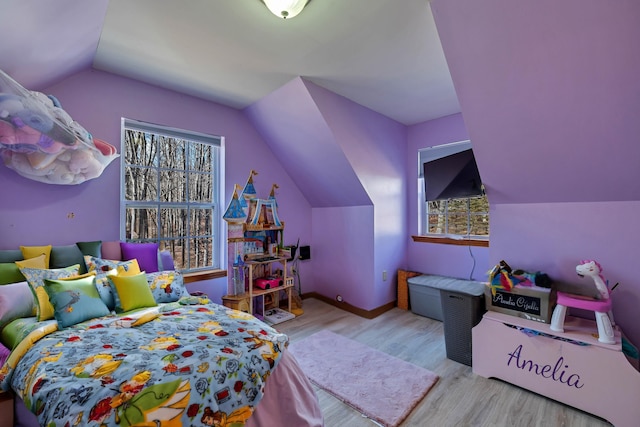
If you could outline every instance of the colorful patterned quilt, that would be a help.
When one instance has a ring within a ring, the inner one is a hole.
[[[91,425],[108,426],[242,426],[262,397],[266,380],[277,365],[282,352],[288,343],[287,337],[251,316],[213,303],[187,306],[172,303],[120,316],[110,316],[92,320],[60,331],[55,321],[40,322],[12,353],[0,372],[0,384],[3,390],[13,389],[38,418],[40,425],[54,427]]]

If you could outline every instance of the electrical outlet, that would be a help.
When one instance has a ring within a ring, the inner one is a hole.
[[[383,270],[382,275],[382,280],[385,281],[387,280],[388,276],[387,271],[385,270]]]

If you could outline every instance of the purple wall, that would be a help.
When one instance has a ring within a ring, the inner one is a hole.
[[[634,41],[640,40],[640,3],[629,0],[610,2],[583,0],[516,2],[509,0],[433,0],[431,5],[440,36],[491,206],[491,245],[489,251],[489,265],[504,259],[514,267],[545,271],[553,277],[577,283],[585,283],[574,274],[575,266],[581,259],[592,258],[602,263],[607,280],[622,283],[612,296],[616,320],[635,345],[640,344],[640,326],[635,317],[640,294],[635,265],[636,243],[640,235],[637,219],[640,215],[640,146],[637,142],[640,126],[636,116],[640,108],[640,53]]]
[[[400,124],[303,79],[297,78],[246,109],[247,114],[275,153],[284,159],[285,168],[303,191],[312,206],[312,260],[302,264],[306,270],[312,266],[313,274],[303,292],[314,291],[333,299],[339,293],[346,302],[367,311],[395,300],[394,272],[403,264],[405,250],[403,237],[406,231],[404,165],[406,154],[406,128]],[[383,271],[387,271],[387,280],[383,280]]]
[[[339,213],[332,209],[313,209],[314,240],[323,239],[322,247],[332,258],[325,264],[316,268],[316,279],[336,288],[335,271],[342,271],[350,280],[342,285],[344,301],[369,311],[396,299],[396,283],[393,279],[396,271],[404,262],[406,250],[404,243],[406,232],[406,189],[404,163],[406,156],[406,127],[392,120],[307,81],[308,89],[349,162],[374,205],[354,208],[343,208]],[[341,235],[336,233],[330,240],[326,231],[338,218],[342,218],[343,231]],[[340,244],[348,254],[344,257],[338,256],[333,248]],[[383,281],[383,271],[387,271],[387,279]],[[338,263],[342,265],[341,269],[334,268]]]
[[[640,200],[640,170],[629,162],[640,159],[640,144],[635,143],[640,131],[637,113],[640,108],[640,50],[633,43],[640,38],[640,2],[628,0],[605,2],[598,0],[544,0],[522,4],[506,0],[459,0],[447,1],[435,0],[431,4],[443,47],[489,198],[492,203],[529,203]]]
[[[370,204],[371,202],[352,166],[345,157],[342,146],[329,126],[308,88],[309,84],[298,77],[248,107],[244,111],[263,138],[282,162],[284,167],[305,195],[312,207],[356,206]]]
[[[408,208],[408,233],[406,237],[408,249],[405,269],[431,274],[483,281],[487,279],[487,272],[489,268],[487,248],[415,242],[411,239],[411,235],[417,235],[420,219],[418,215],[419,207],[417,182],[418,178],[418,150],[429,147],[469,139],[463,118],[461,114],[456,114],[409,127],[408,132],[406,171],[408,194],[407,202]],[[494,222],[493,212],[490,212],[490,225],[492,234]],[[480,177],[484,178],[482,169]]]
[[[355,207],[316,208],[312,209],[312,227],[313,243],[311,252],[315,282],[315,291],[329,298],[335,298],[339,293],[345,302],[363,309],[375,308],[373,301],[380,298],[376,293],[374,270],[375,251],[374,226],[374,206],[359,206]]]
[[[120,148],[120,119],[124,117],[190,130],[225,136],[225,198],[223,202],[225,208],[235,183],[244,185],[251,168],[260,172],[254,180],[258,194],[267,197],[272,184],[277,182],[280,187],[277,194],[280,218],[286,222],[285,239],[293,241],[299,236],[303,242],[310,240],[311,220],[310,206],[295,184],[281,167],[278,160],[240,111],[99,71],[83,71],[41,92],[56,95],[66,111],[96,137]],[[80,240],[119,240],[120,167],[118,159],[108,166],[101,177],[76,186],[60,186],[43,184],[25,179],[5,167],[0,167],[0,200],[4,201],[0,210],[0,249],[13,249],[20,245],[67,244]],[[192,289],[203,290],[216,300],[226,292],[226,278],[194,284]]]

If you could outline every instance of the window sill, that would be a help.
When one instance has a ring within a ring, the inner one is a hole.
[[[183,274],[184,283],[190,283],[199,281],[215,279],[225,277],[227,276],[227,270],[207,270],[205,271],[201,271],[186,273]]]
[[[470,238],[464,238],[456,239],[448,237],[439,237],[423,236],[411,235],[413,242],[429,243],[446,244],[451,245],[470,246],[485,247],[489,247],[489,240],[474,239]]]

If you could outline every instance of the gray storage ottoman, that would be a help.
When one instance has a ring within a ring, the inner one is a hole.
[[[409,298],[410,308],[413,313],[441,321],[443,320],[440,292],[438,288],[431,285],[441,276],[425,275],[421,275],[407,279],[407,283],[409,288]]]

